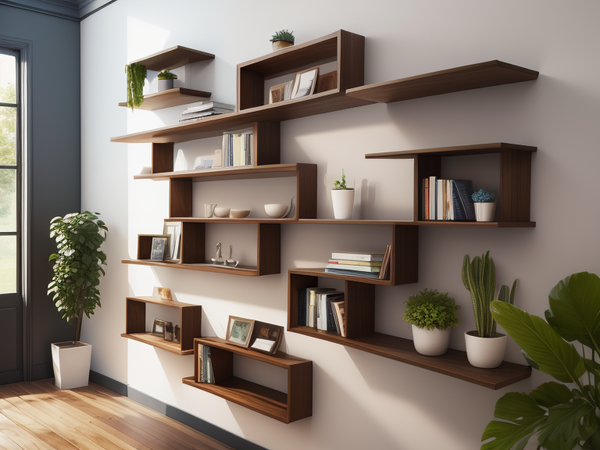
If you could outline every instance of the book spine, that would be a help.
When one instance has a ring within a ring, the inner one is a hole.
[[[343,253],[339,253],[333,252],[331,258],[331,259],[338,260],[343,260],[366,261],[382,261],[384,254],[359,254]]]
[[[453,196],[453,185],[452,180],[446,180],[446,210],[447,220],[454,220],[454,213],[452,200]]]
[[[429,176],[429,210],[430,220],[436,220],[436,176]]]
[[[334,332],[338,331],[337,330],[335,324],[334,314],[333,310],[332,301],[334,300],[327,300],[326,307],[327,305],[327,331]]]
[[[436,220],[444,220],[444,197],[443,180],[438,179],[436,182]]]
[[[298,326],[307,326],[307,296],[306,289],[301,289],[301,287],[298,291],[297,302],[298,300]]]
[[[316,326],[316,296],[315,292],[311,290],[308,294],[309,297],[308,316],[307,326],[310,327],[315,328]]]
[[[381,269],[380,265],[376,267],[357,265],[332,264],[327,264],[325,268],[335,269],[348,270],[362,272],[379,272]]]
[[[475,221],[475,216],[474,207],[472,199],[473,189],[472,180],[454,180],[458,197],[460,201],[462,207],[465,213],[465,220],[470,221]]]
[[[429,179],[424,177],[423,182],[424,187],[423,192],[422,199],[423,207],[422,220],[430,220],[429,194]]]
[[[455,180],[453,180],[453,192],[452,199],[454,215],[454,220],[459,221],[465,221],[466,217],[459,197],[458,191]]]

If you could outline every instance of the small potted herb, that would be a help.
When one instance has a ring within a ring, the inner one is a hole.
[[[277,50],[294,45],[295,39],[293,33],[288,31],[287,29],[282,29],[284,30],[279,31],[274,34],[270,40],[272,44],[273,51]]]
[[[432,290],[426,289],[410,297],[405,303],[406,311],[403,315],[403,319],[412,325],[413,339],[415,347],[418,353],[428,356],[439,356],[446,353],[449,346],[452,327],[459,325],[460,321],[456,313],[460,306],[456,305],[454,299],[448,296],[448,293],[439,293],[436,289]]]
[[[172,89],[174,84],[174,80],[177,79],[177,75],[173,73],[168,70],[162,70],[158,75],[158,92],[167,90]]]
[[[490,222],[494,220],[495,208],[496,208],[495,199],[495,194],[491,191],[486,191],[480,188],[480,190],[472,194],[472,198],[474,205],[476,221],[486,222]]]
[[[343,168],[342,173],[341,181],[339,180],[334,181],[334,185],[332,191],[332,197],[334,216],[335,219],[351,219],[353,210],[355,192],[353,188],[348,188],[346,184],[346,178]]]

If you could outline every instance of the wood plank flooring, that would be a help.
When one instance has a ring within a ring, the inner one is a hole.
[[[228,446],[191,428],[92,382],[88,387],[61,391],[55,387],[51,379],[31,383],[27,382],[0,386],[0,449],[15,450],[190,450],[234,450]]]

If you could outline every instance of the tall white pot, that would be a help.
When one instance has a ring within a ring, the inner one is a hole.
[[[413,340],[416,351],[421,354],[428,356],[439,356],[445,354],[447,351],[449,346],[451,334],[451,327],[444,330],[436,329],[431,330],[424,328],[420,328],[412,324]]]
[[[353,210],[355,190],[351,189],[341,189],[339,190],[331,190],[332,197],[334,217],[336,219],[351,219]]]
[[[477,331],[470,331],[465,333],[465,337],[466,351],[469,363],[475,367],[484,368],[495,368],[501,365],[503,361],[507,342],[507,335],[499,334],[495,337],[479,337]]]
[[[474,206],[476,221],[483,222],[493,222],[495,217],[496,203],[494,202],[474,202]]]
[[[55,379],[55,385],[60,389],[71,389],[79,387],[87,386],[89,382],[89,375],[91,363],[91,355],[92,345],[80,342],[66,341],[68,342],[52,343],[51,346],[52,356]]]

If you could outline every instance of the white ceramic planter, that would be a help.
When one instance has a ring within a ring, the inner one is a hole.
[[[334,217],[336,219],[351,219],[353,210],[355,190],[351,189],[341,189],[339,190],[331,190],[332,197]]]
[[[55,378],[55,385],[60,389],[71,389],[79,387],[87,386],[89,382],[89,376],[91,361],[91,354],[92,346],[81,342],[73,343],[73,340],[68,342],[52,343],[51,346],[53,365]]]
[[[412,324],[413,341],[417,352],[423,355],[430,356],[439,356],[445,354],[447,351],[449,346],[452,328],[449,328],[445,330],[435,329],[430,330],[425,328],[420,328]]]
[[[158,90],[159,92],[171,89],[174,87],[174,79],[170,79],[164,80],[159,79],[158,82]]]
[[[495,214],[496,204],[495,202],[474,202],[474,205],[476,221],[481,222],[493,222]]]
[[[478,336],[477,331],[470,331],[465,333],[465,337],[466,351],[469,363],[475,367],[484,368],[494,368],[500,366],[503,362],[507,341],[507,336],[502,334],[495,337],[487,337],[483,338]]]

